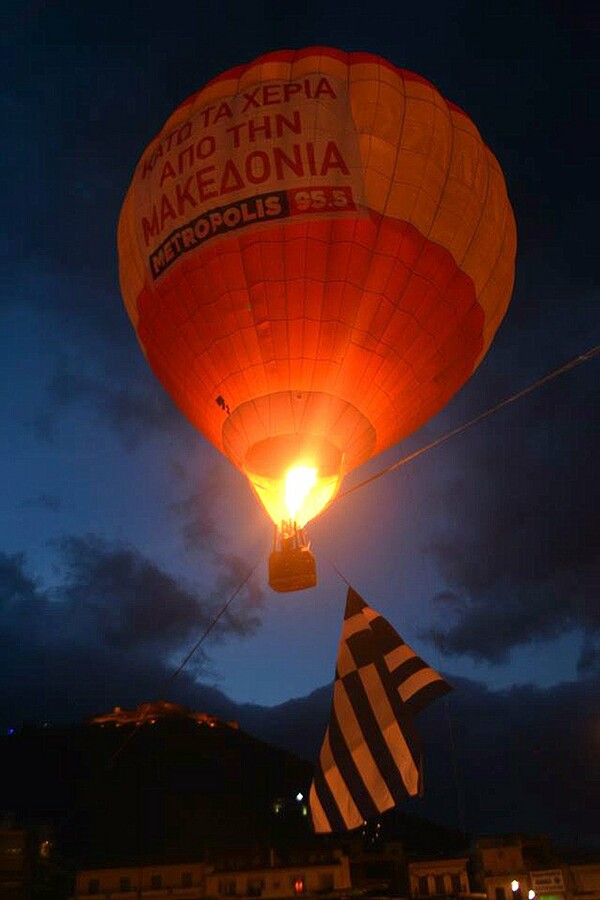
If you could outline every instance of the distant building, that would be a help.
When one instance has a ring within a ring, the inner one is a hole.
[[[31,892],[31,880],[33,864],[33,846],[31,834],[25,830],[12,827],[0,828],[0,900],[22,900],[29,897]]]
[[[235,721],[226,721],[208,713],[191,711],[187,707],[170,701],[158,700],[158,701],[142,703],[132,710],[125,709],[117,706],[110,712],[87,718],[87,724],[104,726],[109,725],[117,727],[129,725],[155,724],[158,720],[187,718],[193,720],[199,724],[214,727],[226,726],[239,730],[239,724]]]
[[[572,900],[600,900],[600,862],[595,863],[575,864],[569,866],[570,885]]]
[[[362,828],[360,834],[343,841],[343,847],[350,860],[350,872],[353,891],[373,897],[378,895],[383,896],[406,897],[408,892],[408,881],[406,857],[403,842],[396,840],[386,841],[379,837],[377,823],[373,829]]]
[[[206,896],[206,865],[198,861],[189,863],[90,869],[81,870],[76,874],[74,900],[87,900],[91,897],[101,897],[105,900],[125,900],[132,895],[157,900],[168,898],[172,900],[197,900]]]
[[[558,863],[551,850],[547,836],[528,837],[523,835],[483,836],[475,842],[474,863],[477,876],[482,883],[489,900],[563,900],[572,899],[569,887],[570,879],[567,867]]]
[[[413,861],[408,864],[409,876],[409,889],[411,898],[442,898],[451,897],[456,898],[470,896],[470,885],[468,871],[468,864],[469,860],[467,856],[454,858],[441,858]]]
[[[84,900],[100,894],[104,900],[127,900],[132,893],[147,900],[253,900],[292,900],[300,897],[336,900],[351,895],[378,899],[408,897],[417,900],[508,900],[600,900],[600,863],[523,868],[531,859],[539,861],[547,851],[547,845],[513,836],[481,839],[484,846],[476,849],[487,868],[483,870],[486,892],[474,890],[477,886],[469,875],[470,857],[454,856],[406,861],[401,844],[382,845],[374,852],[346,852],[332,844],[288,843],[280,855],[273,849],[258,845],[245,849],[223,848],[211,861],[107,868],[89,868],[76,873],[74,900]],[[13,895],[5,895],[0,900],[13,900]]]
[[[51,889],[62,887],[67,882],[57,878],[53,863],[52,853],[53,845],[47,826],[39,822],[33,827],[23,828],[17,826],[13,815],[0,816],[0,900],[27,900],[32,896],[40,896],[45,890],[48,897]]]
[[[564,900],[569,890],[569,884],[570,880],[567,867],[555,867],[529,871],[529,878],[530,890],[534,892],[536,900]]]
[[[318,853],[308,854],[294,862],[280,860],[273,852],[271,856],[270,865],[258,868],[237,869],[217,869],[207,875],[206,884],[207,896],[211,898],[229,898],[233,897],[246,898],[284,898],[324,896],[335,896],[351,890],[351,884],[349,860],[345,854],[335,851],[319,858]]]
[[[272,853],[269,865],[258,867],[212,869],[203,862],[91,869],[80,870],[76,875],[74,900],[85,900],[101,896],[103,900],[127,900],[130,895],[149,900],[199,900],[203,898],[293,898],[301,896],[338,896],[351,888],[348,858],[341,853],[328,855],[326,859],[312,859],[308,856],[294,863],[283,863]]]

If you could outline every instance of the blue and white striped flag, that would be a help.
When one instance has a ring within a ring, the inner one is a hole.
[[[420,794],[422,786],[421,748],[413,717],[435,699],[451,689],[445,680],[413,651],[382,616],[367,605],[353,589],[349,588],[337,662],[331,714],[310,792],[310,806],[314,830],[319,833],[352,829],[398,804],[407,797]]]

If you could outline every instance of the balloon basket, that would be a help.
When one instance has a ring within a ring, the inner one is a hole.
[[[310,550],[302,529],[298,529],[293,522],[283,522],[280,529],[275,528],[274,547],[269,559],[269,586],[278,593],[284,593],[308,589],[316,586],[317,580],[315,559]]]

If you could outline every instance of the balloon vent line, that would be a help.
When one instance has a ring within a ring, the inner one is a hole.
[[[325,558],[331,567],[340,579],[342,581],[346,584],[347,587],[352,587],[351,583],[348,580],[333,561],[327,557]]]
[[[171,684],[181,673],[185,667],[198,650],[222,616],[225,614],[231,604],[246,585],[256,570],[258,566],[263,560],[262,554],[236,588],[223,606],[217,613],[175,671],[168,677],[164,683],[161,693],[165,695],[167,689]],[[144,723],[150,712],[148,711],[143,714],[139,723],[129,734],[114,754],[111,760],[113,766],[117,759],[128,745]]]
[[[400,468],[427,452],[439,446],[512,403],[579,365],[592,359],[600,354],[600,344],[574,358],[565,364],[538,379],[525,388],[504,399],[490,408],[431,442],[393,463],[338,495],[331,505],[338,502],[350,494],[368,485],[395,470]]]

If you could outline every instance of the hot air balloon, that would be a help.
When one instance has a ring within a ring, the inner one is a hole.
[[[118,231],[121,288],[127,310],[149,365],[182,412],[245,476],[276,527],[276,546],[270,562],[271,585],[278,591],[295,590],[317,582],[302,528],[334,500],[345,474],[418,429],[450,400],[481,362],[507,309],[513,287],[516,240],[514,219],[500,166],[469,117],[423,78],[374,55],[313,47],[270,53],[215,78],[176,109],[140,158],[122,207]]]

